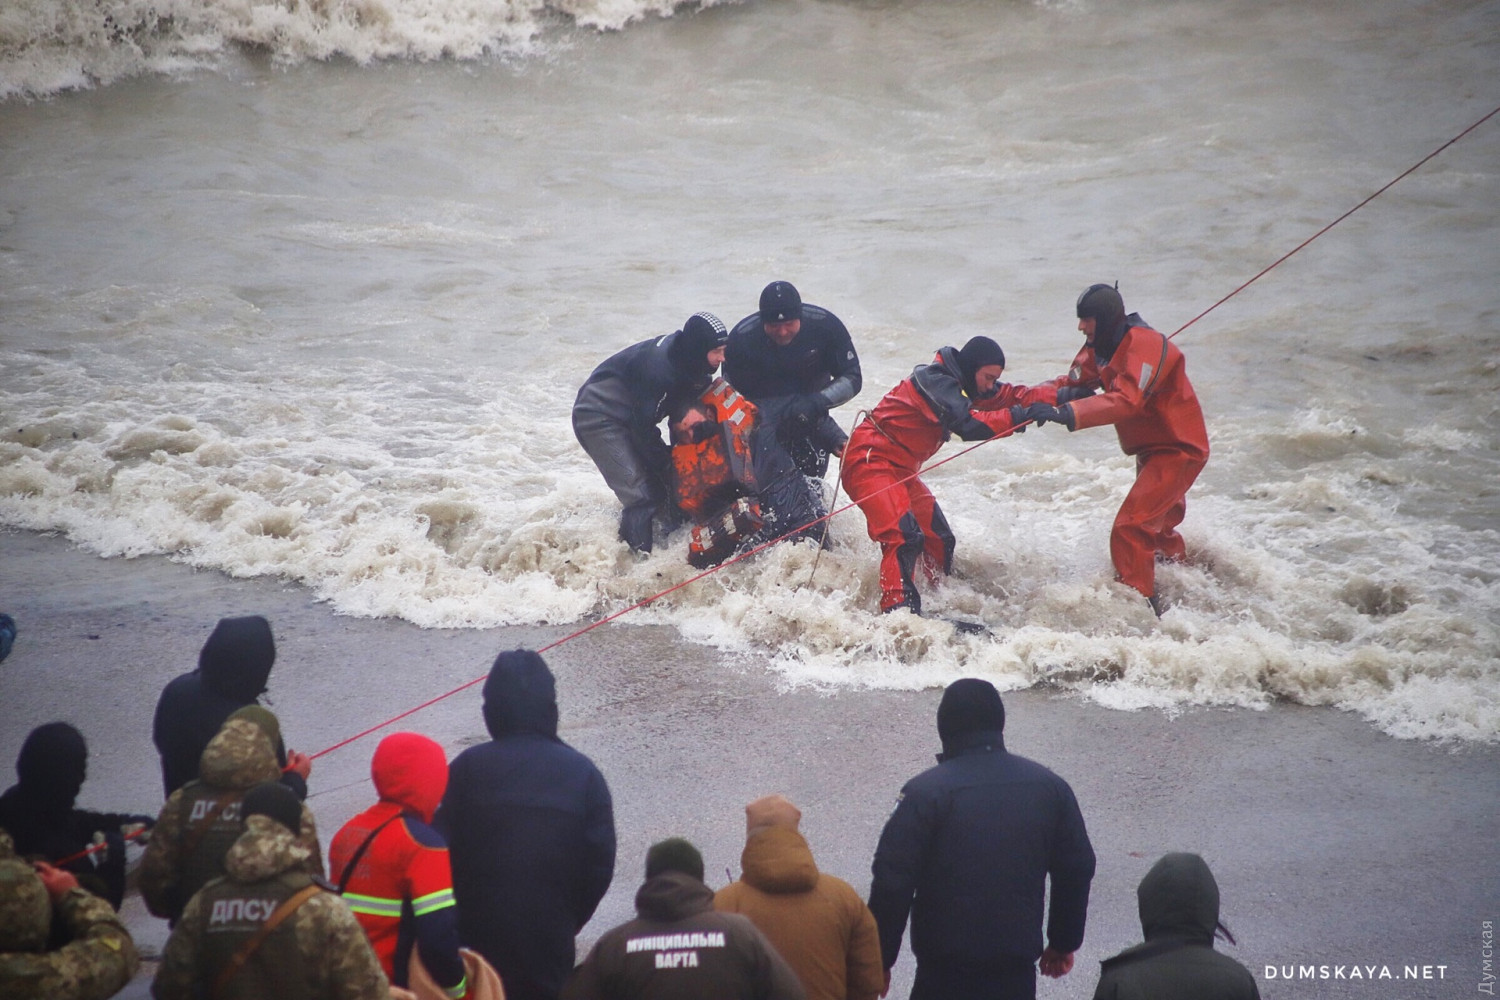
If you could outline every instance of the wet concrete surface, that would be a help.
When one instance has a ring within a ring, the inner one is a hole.
[[[1269,710],[1109,711],[1057,691],[1006,693],[1008,749],[1051,766],[1075,788],[1098,855],[1087,938],[1071,976],[1039,985],[1039,998],[1092,997],[1098,961],[1139,940],[1134,886],[1166,850],[1203,853],[1220,883],[1224,919],[1241,943],[1225,951],[1253,970],[1265,997],[1437,998],[1474,995],[1483,979],[1483,923],[1500,917],[1500,880],[1492,851],[1500,818],[1500,748],[1397,742],[1355,716],[1325,708],[1279,705]],[[0,759],[12,762],[30,728],[58,718],[74,722],[90,740],[90,774],[79,804],[98,809],[155,813],[161,805],[160,770],[150,739],[151,714],[163,684],[195,665],[198,650],[219,617],[258,613],[271,619],[279,648],[268,697],[291,747],[311,753],[485,674],[498,650],[551,643],[578,626],[426,631],[401,622],[335,616],[303,588],[268,579],[236,580],[156,558],[100,560],[55,537],[0,531],[0,608],[17,618],[21,637],[0,671]],[[785,690],[760,657],[732,656],[685,642],[670,628],[615,623],[572,640],[546,656],[558,677],[563,738],[596,760],[613,792],[620,847],[615,882],[579,943],[580,955],[602,931],[630,917],[647,845],[667,835],[685,835],[702,849],[712,886],[738,874],[745,802],[779,791],[803,808],[803,827],[821,867],[867,892],[872,850],[902,782],[933,763],[938,691]],[[324,841],[374,798],[367,772],[377,733],[316,760],[310,798]],[[452,755],[486,737],[477,684],[398,723],[438,739]],[[159,954],[167,929],[131,896],[124,914],[145,955]],[[903,949],[890,996],[906,996],[915,966]],[[151,961],[120,996],[148,997]]]

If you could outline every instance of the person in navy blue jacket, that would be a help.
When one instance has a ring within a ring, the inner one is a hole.
[[[450,765],[448,786],[434,824],[447,837],[462,943],[483,955],[500,975],[508,1000],[555,1000],[575,964],[575,937],[589,920],[611,883],[617,851],[611,796],[604,778],[589,758],[559,740],[555,679],[539,653],[519,648],[499,654],[483,687],[483,716],[492,740],[463,751]]]
[[[198,777],[201,754],[231,714],[242,707],[258,704],[259,696],[266,691],[268,678],[277,654],[270,623],[260,615],[220,619],[201,650],[197,669],[170,680],[161,693],[153,719],[153,740],[160,756],[165,797]],[[282,781],[304,801],[307,795],[307,780],[311,771],[311,758],[305,754],[286,750],[277,736],[275,748],[283,771]]]
[[[1037,968],[1054,979],[1067,973],[1082,942],[1095,858],[1078,804],[1068,783],[1045,767],[1007,752],[1003,744],[1004,707],[998,692],[988,681],[969,678],[956,681],[946,689],[937,714],[943,749],[937,765],[907,782],[880,838],[875,855],[869,904],[878,924],[887,982],[910,915],[912,949],[918,963],[912,1000],[1034,1000]],[[1042,932],[1047,879],[1052,880],[1045,949]]]

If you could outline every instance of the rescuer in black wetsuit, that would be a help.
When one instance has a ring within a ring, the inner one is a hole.
[[[860,364],[847,328],[834,314],[816,305],[804,304],[796,288],[786,281],[773,281],[761,293],[759,311],[741,320],[730,333],[724,359],[724,376],[735,389],[756,405],[767,437],[786,449],[804,475],[820,478],[826,473],[830,453],[840,453],[848,437],[828,412],[851,399],[860,391],[862,380]]]
[[[651,552],[653,540],[653,520],[659,513],[675,523],[672,495],[671,454],[658,426],[680,400],[695,398],[705,390],[722,361],[727,333],[724,324],[713,314],[700,312],[689,317],[680,331],[627,347],[598,366],[579,390],[571,415],[576,436],[622,504],[619,536],[638,552]]]

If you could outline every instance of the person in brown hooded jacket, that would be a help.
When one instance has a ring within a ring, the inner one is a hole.
[[[717,911],[739,913],[749,917],[796,973],[811,1000],[875,1000],[886,988],[877,925],[864,901],[847,882],[818,870],[806,841],[798,830],[800,810],[782,795],[770,795],[746,805],[747,841],[742,856],[743,876],[717,892],[713,903]]]

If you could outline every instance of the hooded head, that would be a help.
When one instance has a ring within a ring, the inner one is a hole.
[[[716,369],[721,358],[710,358],[709,354],[727,343],[728,332],[723,322],[714,314],[700,311],[689,317],[668,347],[668,357],[674,367],[681,371],[694,374],[711,373]]]
[[[498,654],[483,688],[483,718],[492,737],[497,738],[515,733],[527,732],[557,738],[558,711],[554,676],[540,655],[532,650],[517,649]]]
[[[206,686],[216,693],[243,703],[253,702],[266,689],[268,677],[275,658],[275,646],[269,622],[263,616],[253,616],[221,619],[201,650],[199,658],[199,671]]]
[[[286,758],[285,750],[278,719],[271,711],[258,704],[244,706],[229,715],[225,720],[243,719],[259,727],[267,736],[271,742],[279,763],[284,766]]]
[[[1125,332],[1126,313],[1122,297],[1116,287],[1096,282],[1081,293],[1076,305],[1076,313],[1079,320],[1094,319],[1094,333],[1090,341],[1097,356],[1103,361],[1107,361],[1113,354]]]
[[[983,336],[977,336],[970,339],[957,353],[959,372],[965,393],[972,399],[977,399],[989,393],[977,386],[977,375],[981,369],[990,366],[997,366],[1003,371],[1006,362],[1003,351],[993,339]]]
[[[1220,897],[1216,882],[1207,864],[1199,855],[1191,853],[1169,853],[1156,862],[1142,880],[1137,890],[1139,913],[1144,934],[1148,941],[1160,936],[1172,936],[1211,945],[1219,920]]]
[[[979,743],[1000,743],[1005,723],[1004,707],[999,693],[991,682],[975,678],[964,678],[951,683],[943,694],[937,713],[937,727],[946,755]]]
[[[782,795],[774,794],[753,801],[745,807],[746,817],[747,839],[762,830],[778,827],[785,827],[797,831],[801,814],[799,809]]]
[[[648,850],[646,858],[645,876],[647,881],[667,872],[676,872],[685,874],[701,882],[704,877],[704,861],[697,848],[684,838],[674,837],[653,844]]]
[[[40,952],[45,949],[51,925],[52,909],[48,891],[33,866],[15,855],[13,844],[8,834],[0,829],[0,952]]]
[[[207,785],[221,789],[248,789],[260,783],[278,781],[281,771],[270,736],[258,724],[246,719],[227,719],[200,756],[198,777]]]
[[[410,732],[398,732],[386,736],[376,748],[371,764],[372,779],[380,798],[413,810],[426,822],[430,823],[446,789],[449,771],[445,753],[440,745],[426,736]]]
[[[71,724],[59,721],[46,724],[32,730],[22,745],[16,764],[19,785],[27,801],[40,811],[51,813],[71,810],[85,780],[87,768],[87,745],[81,733]]]

